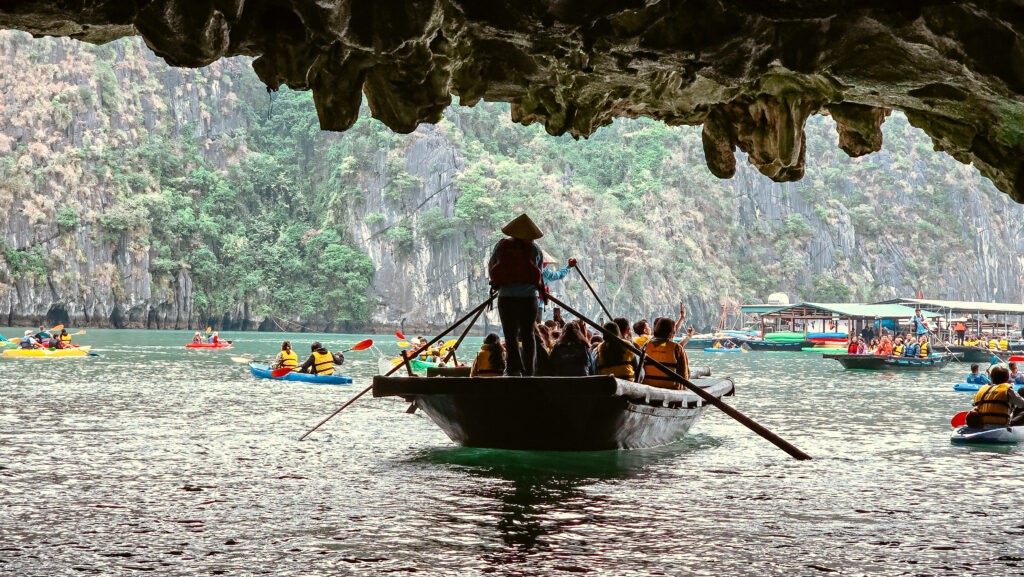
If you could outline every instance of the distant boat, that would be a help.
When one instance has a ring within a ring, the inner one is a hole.
[[[582,451],[649,448],[673,443],[683,438],[708,406],[698,395],[688,391],[656,388],[607,376],[563,377],[376,377],[372,380],[374,397],[399,396],[411,402],[426,414],[457,444],[469,447],[522,450]],[[692,381],[717,398],[734,394],[733,379],[704,377]],[[468,374],[468,370],[449,369],[447,374]]]
[[[924,358],[914,357],[891,357],[867,354],[862,355],[861,354],[822,354],[823,358],[836,360],[842,364],[844,368],[858,370],[883,370],[887,371],[910,370],[936,370],[941,369],[954,359],[954,355],[944,354]]]

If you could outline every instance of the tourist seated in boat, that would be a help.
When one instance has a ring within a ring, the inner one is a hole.
[[[632,337],[631,328],[628,319],[623,317],[613,318],[613,321],[617,326],[619,330],[619,334],[622,339],[631,341]]]
[[[62,329],[60,336],[60,348],[64,349],[71,348],[71,336],[66,329]]]
[[[215,345],[219,344],[219,335],[217,331],[214,331],[211,336],[210,341],[211,343]]]
[[[908,336],[907,343],[904,350],[904,357],[918,357],[919,353],[919,345],[916,338],[912,336]]]
[[[590,349],[596,352],[597,347],[604,342],[604,338],[601,334],[589,335]]]
[[[927,335],[921,335],[918,342],[918,358],[927,358],[931,356],[931,352],[929,344],[929,340]]]
[[[902,336],[897,336],[893,345],[891,356],[895,357],[899,357],[903,356],[904,352],[905,345],[904,340]]]
[[[1013,385],[1024,384],[1024,376],[1018,371],[1018,367],[1016,362],[1008,362],[1009,373],[1008,382]]]
[[[857,345],[856,354],[862,355],[868,354],[869,349],[866,340],[863,338],[857,338]]]
[[[311,346],[311,354],[303,363],[299,368],[297,372],[324,375],[330,375],[334,373],[336,367],[340,367],[344,362],[344,356],[342,352],[331,353],[319,342],[314,342]]]
[[[567,324],[563,327],[561,336],[551,349],[546,374],[550,376],[585,376],[594,374],[587,338],[575,321]]]
[[[974,408],[967,416],[967,426],[977,429],[988,429],[1006,427],[1010,422],[1011,414],[1016,410],[1024,409],[1024,399],[1013,388],[1009,381],[1009,370],[1004,365],[996,365],[989,370],[993,383],[981,387],[973,399]]]
[[[298,367],[297,354],[292,350],[290,341],[283,341],[281,345],[281,350],[278,354],[272,366],[273,369],[284,368],[290,368],[294,369]]]
[[[727,339],[722,342],[722,348],[727,349],[731,349],[736,348],[736,344],[730,339]]]
[[[647,385],[661,388],[678,389],[685,387],[675,379],[649,361],[658,361],[686,379],[689,379],[688,359],[684,347],[693,335],[694,329],[690,326],[686,336],[679,344],[673,340],[674,332],[674,323],[670,318],[660,317],[655,320],[653,335],[642,348],[641,360],[643,372],[642,383]]]
[[[991,384],[992,382],[988,375],[980,372],[980,368],[978,364],[971,364],[971,371],[965,381],[970,384]]]
[[[632,328],[634,336],[632,340],[637,347],[643,347],[646,342],[651,338],[651,327],[646,319],[641,319],[633,324]]]
[[[608,322],[602,326],[611,336],[596,347],[595,362],[597,374],[612,375],[625,380],[634,380],[639,372],[638,360],[635,354],[622,344],[620,329],[617,322]]]
[[[33,335],[38,344],[44,345],[48,340],[51,336],[50,332],[46,330],[43,326],[39,326],[37,334]]]
[[[202,337],[200,332],[196,331],[193,337],[192,342],[197,344],[202,343]]]
[[[470,374],[471,377],[495,377],[502,376],[505,371],[504,349],[502,348],[499,335],[492,332],[486,336],[480,350],[473,362]]]
[[[848,340],[847,354],[858,354],[859,344],[859,338],[851,335]]]
[[[884,335],[875,350],[875,355],[885,356],[887,357],[892,355],[893,349],[893,345],[889,335]]]
[[[51,334],[51,335],[44,344],[45,347],[51,349],[60,349],[61,347],[60,339],[59,334]]]
[[[551,331],[545,324],[536,324],[534,332],[537,363],[537,375],[547,374],[547,369],[549,362],[549,357],[552,346]]]
[[[997,340],[993,337],[991,337],[987,343],[987,347],[991,350],[999,350],[999,344]]]
[[[33,349],[38,348],[38,341],[34,338],[32,330],[26,330],[23,337],[19,343],[19,349]]]
[[[873,354],[877,354],[876,352],[880,344],[880,341],[878,337],[873,337],[875,338],[870,339],[868,346],[868,353]]]

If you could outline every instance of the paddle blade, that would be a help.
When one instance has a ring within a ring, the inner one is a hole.
[[[957,414],[951,419],[951,426],[954,428],[958,428],[966,424],[966,417],[969,412],[965,411]]]
[[[85,330],[81,330],[74,333],[73,332],[73,336],[79,335],[86,334],[87,331]]]
[[[395,334],[398,338],[404,341],[408,340],[407,339],[404,335],[397,331],[396,330]]]
[[[65,325],[61,324],[54,326],[51,330],[51,332],[55,331],[59,331],[63,330]]]
[[[373,345],[372,339],[367,339],[360,342],[355,345],[348,350],[353,350],[357,351],[366,349]]]
[[[253,362],[253,359],[246,358],[237,356],[234,356],[230,357],[233,362],[240,363],[248,363]]]
[[[447,348],[452,346],[455,345],[457,341],[453,339],[454,340],[450,340],[444,343],[443,348]]]
[[[275,369],[271,371],[271,377],[278,378],[283,376],[293,371],[293,369],[289,367],[283,367],[281,368]]]
[[[1010,362],[1024,362],[1024,356],[1010,356],[1008,360]]]
[[[212,331],[212,328],[208,326],[205,331],[206,332],[208,333]]]
[[[411,346],[410,343],[406,342],[399,342],[398,345],[400,347],[407,347]]]

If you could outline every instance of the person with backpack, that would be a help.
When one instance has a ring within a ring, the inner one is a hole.
[[[536,374],[536,341],[534,328],[539,312],[539,298],[546,303],[546,294],[542,272],[543,262],[542,250],[533,242],[544,235],[527,214],[521,214],[500,230],[509,237],[498,241],[489,260],[488,266],[491,289],[497,291],[497,305],[506,345],[506,374],[510,376],[532,376]]]

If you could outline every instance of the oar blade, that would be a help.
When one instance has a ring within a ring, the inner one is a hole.
[[[230,357],[233,362],[240,363],[248,363],[253,362],[253,359],[237,356],[234,356]]]
[[[951,420],[951,426],[954,428],[958,428],[966,424],[966,417],[969,412],[965,411],[956,414]]]
[[[61,324],[55,326],[51,329],[51,333],[53,331],[60,331],[64,329],[65,325]]]
[[[284,376],[288,374],[294,370],[289,367],[283,367],[281,368],[275,369],[271,371],[271,376],[275,378],[279,378]]]
[[[407,339],[403,334],[397,331],[396,330],[395,334],[398,338],[404,341],[408,340]]]
[[[373,345],[372,339],[367,339],[360,342],[353,346],[350,350],[356,350],[354,351],[364,350],[368,348]]]
[[[406,342],[400,342],[399,341],[398,346],[403,348],[411,346],[410,343]]]

